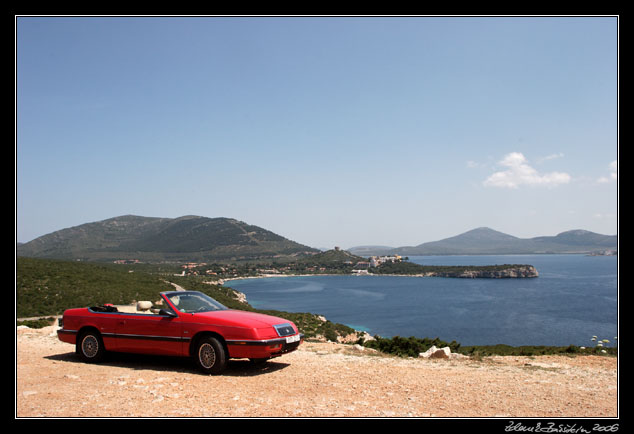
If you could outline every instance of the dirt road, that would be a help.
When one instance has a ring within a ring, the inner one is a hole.
[[[463,359],[450,360],[406,359],[376,355],[349,345],[322,343],[304,343],[298,351],[257,366],[241,360],[231,361],[226,372],[220,376],[204,376],[194,370],[190,361],[185,359],[111,354],[105,362],[95,365],[81,363],[75,355],[73,346],[57,340],[54,326],[38,330],[18,327],[16,345],[16,414],[17,418],[63,417],[423,417],[617,417],[617,359],[612,357],[586,356],[492,357],[481,360]]]

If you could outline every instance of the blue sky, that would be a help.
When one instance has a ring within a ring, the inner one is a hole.
[[[16,17],[16,240],[25,242],[56,230],[126,214],[159,217],[194,215],[235,218],[265,228],[304,244],[319,247],[377,244],[399,246],[439,240],[483,225],[519,237],[550,235],[576,228],[607,234],[617,234],[618,88],[618,22],[616,17]]]

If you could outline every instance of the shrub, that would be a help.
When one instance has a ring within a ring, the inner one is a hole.
[[[31,320],[17,321],[17,326],[26,326],[33,329],[38,329],[50,326],[55,323],[55,317],[49,317],[35,320]]]
[[[433,346],[440,348],[445,347],[449,347],[452,352],[457,352],[461,345],[455,341],[448,343],[443,341],[438,338],[433,339],[427,338],[417,338],[413,336],[407,338],[396,336],[389,338],[383,338],[375,335],[374,340],[364,342],[363,345],[369,348],[372,348],[385,353],[392,354],[403,357],[418,357],[420,353],[424,352]]]

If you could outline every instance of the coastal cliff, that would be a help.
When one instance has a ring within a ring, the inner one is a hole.
[[[530,265],[525,265],[521,266],[511,266],[507,268],[499,269],[486,269],[486,267],[478,269],[468,269],[460,271],[456,270],[452,271],[436,272],[430,272],[425,274],[425,276],[434,277],[476,278],[534,278],[539,276],[539,274],[535,267]]]
[[[535,278],[540,275],[534,266],[525,264],[512,264],[481,266],[436,266],[415,264],[404,260],[403,262],[385,263],[371,270],[371,274],[388,275],[397,275],[427,277],[477,278]]]

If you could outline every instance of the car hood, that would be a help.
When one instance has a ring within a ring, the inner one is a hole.
[[[200,313],[194,314],[200,319],[206,319],[213,323],[221,322],[226,324],[248,328],[262,328],[287,323],[293,323],[290,321],[279,317],[263,314],[238,310],[230,310],[226,310]]]

